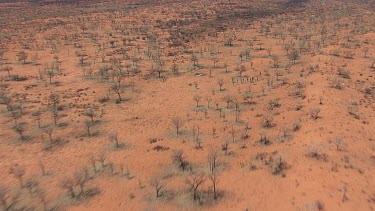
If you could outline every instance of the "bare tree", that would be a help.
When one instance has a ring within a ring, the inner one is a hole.
[[[52,136],[54,129],[54,127],[50,126],[48,126],[43,129],[44,133],[45,133],[47,134],[49,138],[50,144],[53,144],[53,140]]]
[[[21,51],[17,53],[18,60],[23,62],[25,64],[28,57],[28,55],[25,51]]]
[[[59,117],[58,109],[53,109],[50,111],[52,111],[52,115],[54,122],[55,127],[57,124],[57,122],[60,116]]]
[[[49,83],[52,84],[52,79],[55,75],[55,74],[54,70],[49,70],[45,71],[45,76],[46,74],[49,79]]]
[[[298,60],[300,56],[298,50],[293,50],[293,51],[289,53],[288,57],[292,62],[293,60],[293,64],[296,64],[296,60]]]
[[[226,73],[228,73],[228,64],[226,62],[223,66],[225,69]]]
[[[79,170],[74,173],[74,181],[75,185],[80,187],[79,196],[81,196],[85,194],[85,190],[84,187],[89,178],[87,172],[85,168]]]
[[[208,177],[212,184],[214,197],[214,200],[217,200],[218,196],[217,186],[220,180],[219,181],[219,177],[217,173],[211,173]]]
[[[208,159],[209,167],[210,172],[213,173],[215,169],[217,164],[218,152],[218,151],[212,148],[210,148],[209,153],[207,159]]]
[[[263,117],[264,121],[264,127],[272,127],[273,125],[273,121],[274,117],[273,117],[272,113],[266,112],[268,113],[264,114],[264,119]]]
[[[221,145],[222,150],[225,151],[225,155],[228,155],[229,145],[229,141],[228,140],[224,140]]]
[[[198,56],[197,58],[196,54],[192,54],[191,57],[191,61],[192,61],[194,66],[197,66],[198,64]]]
[[[205,182],[206,178],[206,176],[202,174],[197,174],[199,175],[194,175],[189,178],[188,177],[185,181],[189,188],[193,193],[193,199],[195,200],[199,199],[199,187]]]
[[[8,51],[6,49],[2,48],[0,48],[0,59],[2,60],[4,58],[4,54]]]
[[[341,137],[336,137],[333,141],[336,146],[336,150],[339,151],[341,151],[343,148],[345,144],[345,142],[343,138]]]
[[[217,79],[219,80],[217,81],[220,88],[220,91],[222,91],[222,87],[224,84],[224,79],[220,78],[221,79]]]
[[[25,138],[24,133],[26,129],[26,123],[24,122],[19,122],[21,123],[17,123],[13,126],[13,130],[17,133],[19,134],[20,138],[21,141],[26,140],[26,136]]]
[[[52,93],[48,96],[50,97],[48,98],[51,103],[52,103],[54,108],[56,108],[58,104],[60,101],[60,96],[56,93]]]
[[[66,190],[68,194],[72,199],[75,198],[74,187],[74,181],[70,178],[64,178],[60,183],[60,187],[61,187]]]
[[[216,57],[212,57],[211,60],[213,63],[213,67],[216,68],[216,65],[219,61],[220,60]]]
[[[272,57],[273,63],[273,65],[275,68],[279,68],[280,64],[280,60],[278,56],[274,56]]]
[[[12,76],[11,75],[10,72],[14,69],[12,67],[8,66],[4,66],[2,69],[2,70],[7,72],[8,73],[8,77]]]
[[[37,118],[38,128],[41,128],[42,112],[39,110],[35,112],[31,115],[35,116],[36,120]]]
[[[8,210],[12,210],[12,207],[18,203],[19,201],[19,196],[18,192],[16,195],[11,195],[11,194],[8,188],[1,185],[0,186],[0,208],[1,208],[6,211]]]
[[[366,46],[363,50],[364,54],[364,57],[367,58],[367,55],[369,51],[369,48],[367,47]]]
[[[38,164],[42,173],[43,176],[47,175],[47,172],[45,168],[45,165],[44,165],[42,160],[40,159],[38,162]]]
[[[92,133],[91,132],[91,127],[95,124],[93,122],[89,121],[85,121],[84,123],[86,128],[87,134],[87,136],[91,137]]]
[[[112,86],[112,90],[115,91],[115,92],[118,96],[118,101],[116,102],[121,102],[122,101],[121,92],[121,88],[122,87],[118,86],[118,84],[116,84]]]
[[[161,191],[162,189],[165,185],[165,184],[160,178],[156,177],[154,178],[152,178],[150,184],[150,185],[154,187],[156,195],[157,198],[161,196],[162,195]]]
[[[208,96],[208,97],[205,98],[207,103],[207,109],[210,109],[210,103],[212,100],[212,98]]]
[[[196,102],[196,107],[198,108],[199,107],[199,103],[201,98],[199,95],[195,95],[194,98],[194,99]]]
[[[119,148],[118,136],[117,132],[111,132],[108,137],[109,141],[114,142],[117,149],[118,148]]]
[[[240,65],[238,65],[235,70],[236,71],[238,72],[240,77],[242,77],[243,71],[244,73],[246,71],[246,67],[242,64]]]
[[[90,118],[92,123],[93,121],[94,123],[94,117],[96,117],[96,114],[94,109],[92,108],[88,108],[83,112],[83,116],[84,115]]]
[[[171,70],[173,74],[178,74],[179,72],[179,66],[175,63],[173,63],[171,67]]]
[[[7,210],[11,207],[8,207],[7,199],[8,195],[8,188],[5,187],[1,185],[0,188],[0,203],[1,207],[5,210]]]
[[[176,128],[176,133],[177,135],[180,134],[180,129],[183,125],[184,123],[182,119],[183,118],[178,117],[174,117],[173,119],[172,117],[172,122],[173,124]]]
[[[186,161],[182,150],[178,150],[174,152],[173,151],[172,158],[173,163],[174,163],[183,171],[187,170],[188,166],[189,166],[189,162]]]

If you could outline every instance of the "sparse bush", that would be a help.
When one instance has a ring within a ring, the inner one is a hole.
[[[264,121],[263,126],[266,127],[272,127],[274,126],[273,122],[274,118],[271,112],[270,114],[269,112],[265,114],[264,113],[263,119]]]
[[[327,156],[326,154],[322,152],[322,147],[319,145],[312,145],[308,147],[308,151],[307,156],[319,160],[321,159],[325,161],[327,160]]]
[[[321,108],[313,108],[311,109],[310,110],[310,114],[311,118],[315,119],[315,120],[319,118],[319,114],[321,110],[319,109]]]
[[[288,166],[287,162],[284,155],[280,153],[277,153],[272,156],[271,167],[271,173],[275,175],[278,174],[283,173]]]
[[[270,145],[271,143],[270,139],[268,139],[267,135],[268,131],[266,130],[262,130],[260,133],[260,137],[261,135],[259,142],[263,145]]]
[[[295,120],[292,124],[292,129],[293,131],[297,131],[301,129],[300,128],[302,127],[302,124],[300,120]]]
[[[336,78],[334,79],[333,80],[331,86],[334,88],[339,89],[343,89],[345,86],[345,84],[341,78]]]
[[[333,142],[336,146],[336,150],[339,151],[341,151],[345,145],[345,142],[343,138],[341,137],[335,137],[333,140]]]
[[[13,165],[10,169],[9,173],[13,175],[17,180],[19,180],[20,187],[22,188],[24,187],[24,183],[23,176],[25,175],[26,171],[24,167],[20,165],[16,164],[14,165]]]

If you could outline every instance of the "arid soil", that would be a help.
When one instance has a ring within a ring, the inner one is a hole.
[[[344,0],[292,0],[231,1],[219,0],[193,1],[52,1],[6,2],[0,4],[0,210],[375,210],[375,28],[374,3],[370,1]]]

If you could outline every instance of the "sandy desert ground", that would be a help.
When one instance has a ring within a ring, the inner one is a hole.
[[[375,2],[370,0],[273,0],[137,1],[81,1],[0,1],[0,210],[299,210],[375,210],[375,205]]]

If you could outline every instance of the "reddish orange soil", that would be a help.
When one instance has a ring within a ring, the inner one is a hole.
[[[0,123],[0,210],[373,210],[375,206],[375,50],[375,19],[372,2],[360,1],[282,1],[217,1],[202,1],[119,2],[109,1],[71,3],[0,3],[0,53]],[[197,186],[196,199],[189,183],[203,177],[202,184]],[[182,151],[183,163],[173,158]],[[213,154],[216,159],[215,168],[210,169]],[[214,175],[218,179],[214,192],[212,179]],[[160,193],[156,194],[155,183],[161,184]],[[179,133],[176,132],[176,120],[180,123]]]

